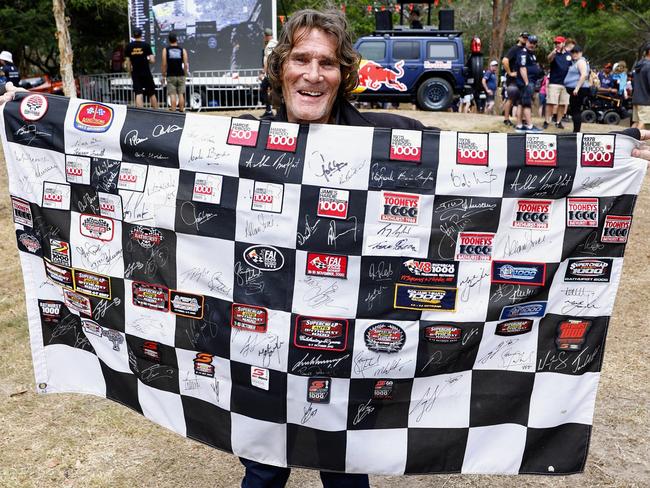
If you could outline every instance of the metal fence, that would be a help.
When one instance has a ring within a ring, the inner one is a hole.
[[[225,109],[246,109],[261,106],[258,74],[260,69],[249,69],[236,72],[222,71],[193,71],[186,81],[186,108],[194,110]],[[79,77],[81,97],[101,102],[134,105],[134,97],[131,78],[127,73],[106,73],[93,75],[83,75]],[[162,85],[162,75],[156,72],[153,76],[156,89],[156,95],[161,107],[167,107],[169,102],[165,86]],[[145,100],[147,107],[149,100]]]

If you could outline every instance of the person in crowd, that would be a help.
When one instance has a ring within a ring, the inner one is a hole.
[[[572,63],[564,80],[565,87],[570,96],[569,105],[569,112],[571,116],[573,124],[573,132],[580,132],[582,120],[581,117],[582,108],[585,100],[590,94],[590,84],[589,77],[590,69],[588,61],[583,56],[583,52],[582,47],[576,44],[571,51]]]
[[[162,58],[161,69],[163,82],[167,87],[167,94],[170,99],[170,110],[175,111],[184,112],[185,108],[185,87],[186,79],[189,74],[189,63],[187,50],[179,46],[176,32],[170,32],[168,36],[169,44],[162,50]]]
[[[564,129],[562,119],[569,101],[569,96],[563,83],[567,72],[572,61],[570,53],[566,50],[566,44],[567,40],[562,36],[556,36],[554,39],[554,49],[548,54],[547,58],[550,69],[546,100],[546,106],[545,119],[543,125],[543,129],[547,129],[551,122],[552,117],[556,117],[555,126],[560,129]]]
[[[504,111],[504,124],[509,127],[514,126],[510,119],[510,115],[512,108],[518,104],[520,94],[517,82],[518,73],[515,68],[516,62],[520,55],[521,51],[525,51],[528,32],[523,32],[519,35],[518,42],[510,48],[506,55],[502,58],[501,62],[506,74],[506,85],[507,97],[503,107]],[[517,116],[519,121],[519,113]]]
[[[609,96],[613,95],[617,93],[617,89],[614,84],[613,72],[612,71],[613,67],[612,63],[609,62],[604,65],[602,70],[597,73],[597,75],[599,82],[598,93],[605,94]]]
[[[143,32],[141,28],[136,28],[133,33],[134,40],[128,44],[125,50],[125,57],[127,62],[127,66],[132,78],[133,88],[135,96],[135,106],[141,109],[144,105],[144,96],[148,97],[152,108],[157,109],[158,103],[155,91],[155,86],[150,69],[150,64],[154,64],[155,58],[150,44],[142,40]]]
[[[417,9],[413,9],[410,14],[409,18],[410,28],[413,29],[423,29],[423,25],[420,19],[420,11]]]
[[[542,130],[537,127],[532,124],[532,107],[535,91],[535,87],[537,80],[543,76],[543,72],[536,58],[536,53],[538,41],[537,36],[529,35],[527,39],[525,50],[521,50],[515,64],[517,71],[517,85],[520,93],[518,103],[517,124],[514,129],[518,132],[538,132]]]
[[[495,97],[497,89],[497,78],[498,60],[492,60],[489,65],[488,69],[483,72],[482,84],[487,96],[484,113],[494,115]]]
[[[14,86],[18,86],[21,80],[19,70],[15,65],[13,61],[13,57],[11,52],[7,51],[2,51],[0,54],[0,70],[2,71],[2,75],[5,79],[5,83],[10,82],[14,84]]]
[[[267,27],[264,31],[263,69],[263,70],[260,74],[260,101],[265,105],[265,111],[262,117],[268,117],[273,116],[271,98],[269,93],[270,85],[267,73],[267,64],[269,56],[277,44],[277,41],[273,39],[273,30]]]
[[[474,97],[473,93],[470,91],[466,91],[460,99],[458,113],[470,113],[472,109],[472,104]]]
[[[633,90],[632,95],[633,115],[632,119],[634,128],[645,129],[646,126],[650,126],[650,42],[643,47],[643,58],[634,66]]]
[[[626,89],[628,77],[627,72],[627,66],[626,61],[622,60],[614,64],[613,69],[613,73],[612,77],[616,85],[618,98],[625,99],[627,98],[627,93]]]
[[[546,113],[547,98],[548,94],[548,89],[549,75],[543,72],[542,79],[540,84],[539,93],[539,109],[538,113],[539,117],[544,118]]]

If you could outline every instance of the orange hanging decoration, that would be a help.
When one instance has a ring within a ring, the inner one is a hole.
[[[286,18],[284,15],[279,15],[279,19],[282,25],[284,25]]]

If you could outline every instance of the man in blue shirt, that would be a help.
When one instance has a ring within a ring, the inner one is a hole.
[[[4,83],[8,82],[12,82],[14,86],[18,86],[20,82],[20,76],[18,68],[14,65],[13,60],[12,54],[7,51],[2,51],[0,54],[0,63],[1,67],[2,75],[5,79]]]
[[[497,89],[497,81],[496,74],[498,66],[498,62],[495,60],[491,60],[488,70],[485,71],[482,80],[482,84],[485,91],[487,95],[487,101],[485,109],[485,113],[489,114],[494,115],[495,94]]]
[[[552,116],[557,106],[557,117],[556,128],[564,129],[562,120],[566,107],[569,102],[569,96],[564,85],[564,79],[572,62],[571,56],[566,47],[566,39],[560,35],[554,38],[554,48],[547,57],[550,67],[549,85],[547,89],[546,110],[543,128],[546,129],[551,122]]]
[[[610,96],[614,96],[617,92],[617,88],[614,81],[612,70],[612,63],[608,63],[604,65],[603,70],[598,73],[598,78],[600,82],[600,86],[597,92]]]

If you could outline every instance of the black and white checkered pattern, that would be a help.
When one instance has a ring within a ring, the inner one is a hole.
[[[167,428],[243,457],[278,466],[297,466],[355,473],[574,473],[584,469],[607,327],[621,273],[625,243],[602,242],[606,216],[631,216],[646,164],[629,156],[633,141],[617,135],[613,167],[581,165],[581,134],[551,136],[558,155],[555,165],[526,165],[526,135],[489,134],[487,164],[459,164],[459,133],[423,131],[420,163],[390,160],[391,130],[321,125],[300,126],[295,151],[266,150],[270,123],[261,122],[255,146],[228,144],[231,118],[135,110],[109,104],[113,116],[95,122],[83,120],[84,101],[50,96],[46,115],[27,122],[21,115],[22,94],[4,108],[2,135],[24,277],[36,382],[40,393],[72,391],[93,394],[121,402]],[[546,265],[543,286],[494,282],[493,266],[500,262]],[[343,329],[343,339],[318,349],[302,341],[301,319],[315,316]],[[439,286],[450,298],[433,299],[436,286],[405,270],[405,261],[452,263],[453,276]],[[461,233],[495,233],[487,260],[456,260]],[[551,200],[543,230],[512,226],[521,200]],[[597,198],[596,227],[567,227],[567,197]],[[607,282],[565,280],[569,262],[589,258],[609,264]],[[326,217],[317,209],[322,188],[348,190],[345,217]],[[579,349],[561,349],[557,327],[565,320],[591,321]],[[308,252],[345,257],[345,278],[328,276],[328,265],[314,266],[321,275],[308,272]],[[252,305],[260,331],[233,326],[236,304]],[[329,377],[328,402],[308,402],[308,380],[314,377]],[[408,204],[387,215],[386,198],[390,192],[409,197],[417,209],[416,223],[408,222]],[[522,313],[529,329],[511,335],[499,333],[501,323]],[[386,398],[377,397],[378,380],[390,380]],[[452,339],[430,339],[431,330],[451,332]],[[384,339],[398,352],[382,352]]]

